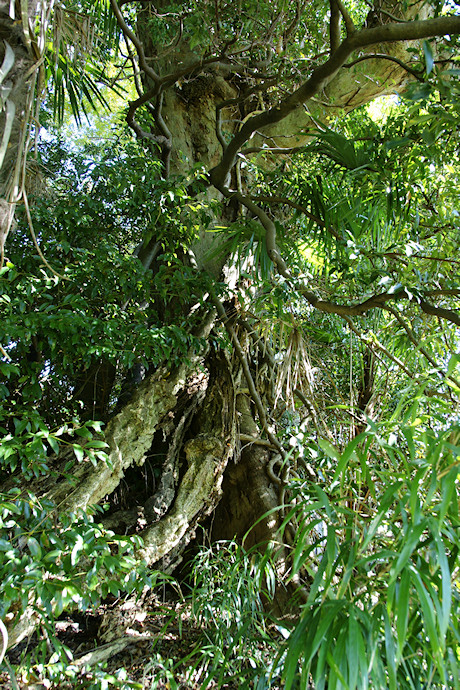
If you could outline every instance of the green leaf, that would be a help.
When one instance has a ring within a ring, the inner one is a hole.
[[[425,58],[426,70],[427,76],[431,73],[434,63],[434,58],[431,45],[427,40],[423,40],[423,49]]]
[[[338,451],[330,442],[323,438],[319,438],[318,443],[322,450],[331,458],[338,461],[340,457],[340,455]]]
[[[85,454],[84,450],[81,446],[76,444],[72,444],[72,447],[75,455],[78,461],[78,462],[82,462],[84,460]]]
[[[413,570],[413,582],[416,589],[421,607],[426,634],[432,648],[435,656],[439,655],[441,651],[441,646],[436,624],[435,615],[435,606],[427,591],[424,583],[420,575],[417,571]]]
[[[47,440],[51,448],[56,455],[60,454],[59,453],[59,449],[60,447],[58,442],[54,436],[50,435],[51,436],[48,436]]]
[[[376,516],[372,521],[365,535],[365,537],[360,547],[360,552],[364,552],[374,537],[381,523],[385,517],[391,503],[397,499],[398,491],[403,482],[399,481],[390,485],[381,499],[380,504],[380,509]]]
[[[32,537],[29,537],[27,544],[32,556],[38,560],[41,560],[42,556],[42,551],[39,543],[36,538]]]
[[[447,557],[444,545],[441,539],[436,535],[435,540],[438,559],[437,560],[441,570],[441,608],[439,618],[439,626],[443,641],[444,641],[450,621],[452,602],[452,595],[451,574]]]
[[[337,663],[330,649],[329,649],[327,653],[327,660],[330,667],[328,689],[334,690],[339,687],[343,687],[345,690],[349,690],[349,687],[344,676]],[[336,655],[340,658],[339,654]]]
[[[290,690],[294,681],[297,672],[299,660],[305,651],[305,638],[307,627],[311,629],[312,621],[310,616],[304,616],[296,627],[293,633],[290,635],[288,643],[288,648],[284,665],[283,673],[285,680],[285,686],[286,690]]]
[[[350,609],[349,616],[349,621],[347,643],[348,682],[350,690],[354,690],[358,685],[359,669],[366,665],[366,658],[363,659],[364,645],[359,624],[354,615],[354,611]]]
[[[424,521],[415,526],[410,526],[403,538],[403,546],[395,564],[391,567],[389,581],[392,582],[396,579],[401,570],[409,563],[412,554],[419,542],[422,534],[426,529],[426,523]]]
[[[396,662],[395,664],[396,657],[393,634],[389,617],[385,609],[383,609],[385,628],[385,643],[386,657],[389,685],[390,690],[397,690],[397,677]]]
[[[347,465],[350,458],[353,457],[356,448],[367,436],[367,434],[363,432],[358,435],[349,442],[341,455],[333,478],[332,482],[333,484],[344,471]],[[325,449],[321,444],[321,439],[319,442],[324,451]],[[333,459],[338,459],[333,456],[328,453]],[[335,450],[331,445],[331,451]]]
[[[407,641],[407,630],[409,615],[409,608],[411,581],[411,572],[409,568],[406,568],[402,573],[397,593],[397,599],[395,603],[396,625],[398,648],[397,658],[400,661],[402,657],[404,647]]]
[[[430,96],[432,92],[432,86],[428,83],[421,84],[418,82],[409,87],[405,95],[408,99],[415,101],[422,100],[426,100]]]
[[[458,690],[460,687],[460,675],[458,663],[456,657],[456,652],[449,648],[447,652],[448,657],[451,670],[451,678],[453,685],[454,690]]]
[[[106,442],[99,440],[95,439],[97,440],[92,440],[87,444],[86,444],[85,448],[108,448],[109,446]]]
[[[78,436],[88,439],[92,439],[92,434],[90,430],[85,427],[79,427],[81,428],[76,428],[74,429],[74,433]]]
[[[318,616],[320,619],[313,641],[309,650],[305,650],[306,654],[308,652],[307,661],[310,662],[319,649],[320,645],[327,640],[327,632],[337,616],[340,610],[343,609],[347,602],[345,599],[338,601],[329,601],[318,605]]]
[[[451,376],[460,362],[460,355],[455,353],[453,354],[452,354],[449,360],[447,370],[447,375]]]

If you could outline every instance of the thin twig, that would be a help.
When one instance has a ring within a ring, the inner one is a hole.
[[[64,280],[70,280],[67,277],[62,275],[53,269],[43,254],[39,246],[35,233],[29,207],[27,194],[24,188],[23,193],[22,193],[29,229],[33,242],[38,253],[45,266],[50,270],[52,274]]]
[[[415,346],[417,350],[421,353],[434,368],[435,370],[442,371],[439,364],[426,350],[421,344],[420,338],[417,338],[412,329],[394,308],[388,305],[382,307],[393,315],[406,332],[410,340]],[[460,390],[460,380],[453,376],[446,374],[446,378],[453,382]]]
[[[7,360],[12,361],[11,357],[10,356],[6,351],[0,343],[0,351],[1,353]]]
[[[415,379],[414,373],[410,371],[400,359],[394,355],[391,354],[384,345],[379,342],[375,337],[371,338],[366,338],[353,324],[350,318],[344,316],[343,318],[348,325],[350,329],[368,348],[375,355],[374,347],[379,350],[399,367],[411,379]]]

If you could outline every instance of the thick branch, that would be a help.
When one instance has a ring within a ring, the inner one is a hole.
[[[427,314],[436,316],[442,319],[447,320],[459,326],[460,326],[460,315],[454,311],[441,307],[437,307],[425,301],[426,300],[421,300],[419,304],[423,312]]]
[[[330,48],[330,53],[331,55],[336,51],[340,44],[340,14],[338,6],[335,0],[330,0],[330,21],[329,26]]]
[[[344,68],[350,68],[363,61],[371,59],[382,59],[390,61],[395,63],[406,71],[419,81],[424,82],[423,74],[413,69],[408,65],[401,60],[393,56],[383,53],[372,53],[361,56],[354,60],[350,62],[343,65]]]
[[[166,179],[169,177],[170,171],[170,161],[172,146],[172,135],[162,115],[162,110],[164,95],[163,91],[158,97],[156,105],[154,109],[154,116],[156,124],[162,133],[164,139],[161,145],[162,147],[164,171],[164,175]]]
[[[352,34],[356,31],[356,27],[355,27],[350,15],[349,15],[348,11],[341,0],[334,0],[343,18],[348,36]]]
[[[125,21],[121,11],[116,1],[117,0],[110,0],[111,6],[116,18],[117,22],[125,37],[131,41],[135,47],[139,57],[140,67],[150,78],[154,83],[158,84],[160,77],[148,64],[146,60],[144,50],[142,44],[132,30],[128,26]]]
[[[356,32],[346,38],[343,42],[324,64],[315,69],[309,79],[296,90],[281,101],[278,105],[250,118],[241,128],[228,145],[220,163],[210,171],[211,182],[218,188],[222,187],[240,149],[250,138],[254,132],[268,125],[272,125],[280,122],[296,109],[302,106],[328,84],[349,57],[355,50],[379,43],[402,41],[408,41],[440,35],[460,33],[460,16],[445,16],[432,19],[401,24],[393,23]]]
[[[336,314],[342,316],[360,316],[372,309],[382,307],[388,302],[402,299],[413,300],[412,296],[403,289],[396,292],[385,292],[373,295],[363,302],[353,305],[341,305],[334,302],[321,300],[304,285],[298,283],[296,279],[291,273],[288,266],[279,252],[276,242],[276,226],[266,213],[251,199],[240,192],[229,191],[226,187],[221,187],[220,191],[228,198],[236,199],[258,218],[265,230],[265,240],[268,255],[273,262],[279,274],[291,283],[296,285],[296,289],[309,304],[322,312]],[[430,296],[430,291],[422,293],[422,299],[416,300],[425,313],[437,316],[460,326],[460,315],[455,311],[440,307],[437,307],[426,301],[423,297]],[[440,294],[438,289],[435,294]]]
[[[382,307],[388,302],[402,299],[413,300],[404,290],[394,293],[387,292],[374,295],[363,302],[355,305],[340,305],[332,302],[319,300],[313,293],[300,288],[299,292],[312,306],[321,311],[328,313],[334,313],[343,316],[363,315],[371,309],[375,308]],[[437,316],[460,326],[460,315],[455,311],[435,306],[422,299],[417,302],[422,310],[428,314]]]
[[[288,267],[281,255],[276,244],[276,227],[274,223],[263,209],[262,209],[248,197],[238,191],[232,191],[223,185],[218,188],[225,197],[237,200],[259,219],[265,231],[265,241],[268,255],[275,265],[279,273],[289,280],[293,279],[289,272]]]
[[[259,201],[263,203],[274,204],[282,204],[288,206],[297,210],[321,227],[323,228],[335,238],[343,243],[343,239],[337,231],[331,226],[327,224],[318,217],[307,210],[303,205],[289,199],[289,198],[277,196],[271,196],[258,195],[250,198],[254,201]]]

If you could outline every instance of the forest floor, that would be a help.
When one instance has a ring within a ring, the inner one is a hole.
[[[32,665],[26,658],[47,637],[44,631],[39,632],[26,642],[22,642],[8,653],[8,663],[17,670],[13,679],[6,671],[0,672],[0,688],[7,690],[43,690],[83,688],[155,688],[159,690],[195,690],[199,688],[226,688],[230,690],[254,687],[254,661],[241,656],[245,646],[241,638],[237,640],[236,651],[231,649],[232,637],[229,633],[227,646],[220,633],[217,640],[212,628],[202,626],[192,614],[191,605],[172,590],[158,593],[148,592],[138,600],[132,599],[107,601],[96,610],[87,613],[63,614],[56,624],[56,638],[71,651],[72,657],[65,669],[52,669],[49,663]],[[256,656],[260,659],[273,660],[274,651],[265,638],[257,645]],[[254,635],[248,648],[250,657],[254,655]],[[273,639],[279,636],[274,626],[267,634]],[[244,680],[246,666],[249,676]]]

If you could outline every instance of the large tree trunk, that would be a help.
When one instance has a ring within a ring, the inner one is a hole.
[[[250,61],[242,65],[215,50],[214,59],[204,66],[199,48],[191,48],[191,39],[185,34],[165,51],[150,23],[155,13],[148,3],[137,15],[137,33],[141,46],[139,64],[142,72],[143,60],[162,79],[169,74],[177,75],[165,89],[162,85],[153,99],[151,129],[143,132],[136,121],[136,107],[127,118],[139,137],[154,140],[163,147],[166,174],[186,175],[193,166],[200,165],[209,171],[222,161],[225,143],[240,130],[241,124],[261,107],[272,108],[281,95],[264,91],[262,100],[257,89],[258,80],[251,77]],[[226,456],[232,458],[224,477],[223,492],[213,523],[213,535],[217,538],[243,537],[262,514],[274,510],[283,495],[283,481],[271,470],[273,457],[280,451],[267,440],[266,422],[249,394],[242,394],[238,388],[252,389],[246,375],[240,368],[238,376],[233,372],[234,385],[229,385],[225,404],[230,407],[230,400],[236,400],[236,415],[233,423],[232,444]],[[308,108],[298,108],[276,124],[267,124],[255,132],[250,142],[251,146],[290,147],[303,145],[317,128],[317,122],[326,123],[337,115],[367,103],[377,96],[402,90],[408,84],[408,73],[400,63],[410,59],[410,42],[400,41],[364,47],[360,54],[388,54],[397,60],[371,59],[335,73],[327,82],[315,98],[308,101]],[[192,248],[199,268],[219,279],[230,281],[229,274],[221,271],[229,257],[216,258],[214,234],[203,232]],[[169,538],[160,546],[152,544],[169,529],[172,536],[178,532],[180,505],[173,504],[167,516],[150,530],[146,552],[150,561],[155,560],[155,552],[163,556],[168,542],[176,549],[176,537]],[[257,379],[261,353],[250,337],[242,336],[239,343],[243,351],[233,356],[242,367],[241,357],[246,358],[249,373],[259,390],[264,382]],[[210,185],[205,193],[208,199],[219,198],[223,204],[221,215],[215,218],[215,225],[225,226],[238,216],[242,206],[230,197],[227,201]],[[279,522],[273,514],[251,531],[247,541],[249,545],[275,540]],[[226,184],[231,189],[248,189],[252,182],[233,166]],[[428,17],[427,3],[419,2],[406,11],[406,19]],[[154,92],[159,84],[152,74],[143,70],[143,89]],[[216,504],[217,491],[209,489],[209,498],[200,497],[207,514]],[[222,371],[215,373],[216,380],[224,381],[228,378],[226,357],[214,362]],[[389,2],[384,5],[389,14],[401,12],[400,2]],[[376,13],[371,19],[377,25],[389,22],[388,15]],[[154,4],[158,11],[167,12],[170,4],[166,1]],[[271,415],[270,398],[263,398],[267,417]],[[264,69],[269,73],[275,57],[273,52]],[[245,329],[257,329],[256,321],[250,320]],[[221,476],[218,472],[215,481],[219,496]],[[249,297],[240,294],[239,306]],[[220,330],[223,325],[220,319],[213,328]],[[239,280],[232,275],[232,289]],[[179,530],[184,540],[186,532],[181,526]],[[190,441],[183,440],[186,452]],[[178,484],[177,498],[182,494]],[[189,531],[195,526],[191,521]]]
[[[12,3],[8,0],[1,0],[0,5],[0,64],[4,73],[0,89],[0,257],[0,266],[3,262],[4,245],[13,221],[15,204],[20,195],[19,191],[24,182],[22,178],[24,157],[27,146],[27,133],[30,111],[26,117],[26,112],[32,105],[34,83],[32,66],[39,56],[34,55],[28,26],[23,25],[29,20],[33,26],[39,0],[30,0],[26,4],[28,16],[21,11],[21,2]]]

